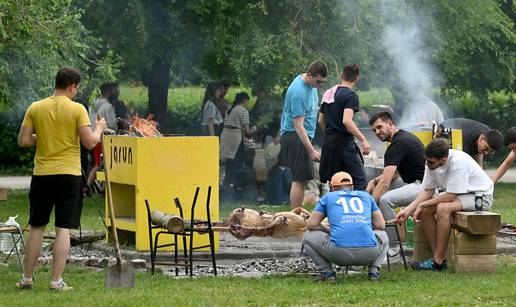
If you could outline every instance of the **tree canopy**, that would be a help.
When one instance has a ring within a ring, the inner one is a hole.
[[[279,96],[295,75],[301,73],[312,60],[321,59],[328,64],[332,81],[336,81],[343,64],[352,62],[361,64],[362,86],[390,87],[396,80],[395,65],[382,42],[386,27],[414,12],[420,24],[424,48],[430,51],[428,62],[442,75],[441,87],[458,92],[472,91],[478,97],[495,90],[514,91],[515,50],[514,5],[512,0],[457,1],[377,0],[321,1],[299,0],[200,0],[196,1],[178,0],[126,0],[92,0],[78,1],[68,0],[14,1],[0,0],[0,105],[24,106],[31,100],[48,95],[52,88],[52,79],[58,67],[67,65],[79,67],[85,73],[83,86],[87,92],[100,82],[114,79],[139,81],[149,89],[149,112],[157,114],[159,122],[166,126],[167,92],[171,85],[201,84],[214,79],[225,79]]]

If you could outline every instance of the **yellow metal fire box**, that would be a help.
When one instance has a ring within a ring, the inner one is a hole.
[[[462,145],[462,130],[460,129],[451,129],[451,141],[452,149],[463,150]],[[427,144],[431,142],[433,138],[432,135],[432,131],[412,131],[412,133],[418,137],[424,145],[426,147]]]
[[[211,221],[219,221],[219,146],[217,137],[143,137],[121,136],[106,136],[105,165],[109,170],[115,216],[120,239],[127,242],[133,242],[137,250],[144,251],[149,251],[149,240],[147,214],[145,203],[145,199],[149,200],[152,210],[159,210],[167,213],[180,215],[173,202],[174,197],[179,197],[184,213],[185,219],[190,220],[191,207],[196,187],[200,186],[200,190],[195,209],[195,219],[206,219],[206,205],[208,186],[212,187],[210,205]],[[209,245],[209,237],[196,235],[194,239],[194,246]],[[165,236],[160,244],[171,243],[174,236]],[[106,224],[110,226],[108,215],[107,202],[106,197]],[[218,234],[215,233],[215,247],[218,251]],[[97,176],[100,180],[104,180],[104,174],[100,171]],[[181,240],[178,248],[182,249]]]

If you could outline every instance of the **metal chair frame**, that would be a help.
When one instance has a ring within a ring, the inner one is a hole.
[[[389,246],[392,244],[398,244],[400,249],[400,252],[399,252],[404,264],[405,269],[408,270],[407,262],[406,261],[406,257],[405,257],[402,243],[397,225],[398,224],[392,223],[386,223],[385,227],[394,227],[396,234],[397,240],[395,241],[389,242]],[[387,262],[388,268],[390,271],[390,257],[388,253],[387,254]]]
[[[145,200],[148,216],[149,241],[151,256],[151,272],[154,273],[155,269],[155,265],[159,264],[175,266],[175,275],[179,275],[178,267],[185,267],[185,274],[193,277],[193,261],[206,261],[206,259],[200,258],[193,258],[193,252],[203,248],[210,247],[212,266],[213,264],[213,272],[215,276],[217,275],[215,254],[214,237],[214,232],[212,228],[210,212],[211,188],[209,185],[206,205],[207,219],[206,221],[195,220],[195,208],[200,188],[197,186],[194,196],[191,209],[190,227],[179,232],[174,232],[167,230],[163,230],[160,226],[153,226],[151,220],[151,214],[149,201]],[[169,247],[174,246],[174,262],[157,262],[156,257],[158,248]],[[210,243],[202,246],[193,247],[193,238],[195,233],[201,234],[208,234]],[[164,234],[174,236],[174,243],[165,244],[159,245],[159,236]],[[183,257],[178,257],[178,236],[182,236],[183,250]],[[184,221],[184,216],[182,207],[179,198],[174,199],[175,206],[179,209],[180,216]],[[152,236],[152,229],[162,229],[156,234],[153,243]],[[190,237],[188,248],[187,247],[186,237]],[[206,226],[199,229],[198,226]]]
[[[6,263],[13,251],[15,251],[17,256],[20,267],[22,274],[24,273],[23,261],[22,261],[21,257],[21,253],[19,249],[18,248],[18,244],[21,240],[22,247],[24,251],[25,249],[25,242],[23,237],[23,233],[20,227],[16,226],[17,225],[12,225],[1,223],[0,224],[0,233],[8,233],[10,234],[14,244],[11,250],[7,256],[3,261],[3,263]],[[17,240],[15,236],[17,233],[19,236]]]

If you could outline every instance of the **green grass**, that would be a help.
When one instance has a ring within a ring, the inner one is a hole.
[[[211,306],[332,305],[407,305],[433,306],[490,304],[497,305],[512,305],[516,300],[516,291],[514,280],[516,273],[516,260],[508,256],[499,256],[496,275],[486,274],[455,274],[452,269],[445,272],[422,272],[404,271],[399,267],[390,272],[385,269],[382,273],[382,280],[378,282],[368,282],[365,273],[347,276],[339,274],[337,283],[314,283],[308,275],[273,275],[261,278],[215,277],[184,278],[178,279],[167,277],[160,274],[136,273],[135,289],[104,289],[105,273],[81,268],[67,267],[64,278],[75,290],[67,293],[51,293],[47,288],[49,277],[49,267],[38,269],[36,282],[33,291],[14,290],[14,284],[20,275],[14,263],[7,267],[0,267],[0,302],[15,306],[37,305],[42,306],[54,305],[79,306],[99,306],[114,305],[119,306],[156,305],[161,306],[170,305],[179,306],[192,305]]]
[[[516,184],[498,183],[495,187],[493,211],[502,214],[502,221],[507,223],[516,224]],[[28,201],[28,190],[8,190],[8,201],[0,203],[0,221],[6,221],[8,217],[18,215],[17,221],[23,226],[27,223],[29,210]],[[103,230],[104,227],[98,213],[96,204],[94,199],[90,197],[85,199],[82,215],[81,222],[83,229],[98,230]],[[221,202],[219,206],[220,218],[222,220],[228,217],[231,211],[242,206],[257,210],[262,210],[271,212],[290,211],[291,209],[289,205],[276,206],[272,205],[260,205],[257,203],[245,203]],[[104,198],[97,200],[101,211],[104,215]],[[53,232],[53,217],[52,217],[47,230]],[[311,211],[314,206],[306,206],[307,210]]]
[[[492,211],[495,212],[500,213],[502,217],[502,222],[508,222],[506,223],[516,224],[516,183],[499,183],[495,185],[494,197],[494,201]]]
[[[8,266],[0,266],[0,302],[14,306],[23,305],[65,305],[69,306],[102,305],[132,306],[137,305],[200,305],[204,306],[279,305],[422,305],[475,305],[479,304],[510,305],[516,301],[516,287],[514,283],[516,272],[516,258],[509,256],[497,256],[497,275],[471,273],[467,274],[455,274],[452,269],[444,273],[403,271],[399,266],[392,271],[382,270],[382,281],[375,283],[367,282],[365,273],[347,276],[340,275],[338,284],[314,284],[308,275],[273,275],[262,278],[208,277],[177,279],[157,274],[153,276],[147,273],[136,273],[135,289],[104,289],[105,272],[70,266],[66,268],[64,277],[75,289],[70,293],[50,293],[47,289],[47,284],[50,277],[49,267],[40,267],[36,274],[37,278],[34,290],[29,292],[14,290],[14,284],[20,275],[17,265],[12,258]],[[497,184],[495,191],[495,212],[501,212],[504,221],[516,223],[516,209],[514,205],[516,194],[516,184]],[[9,215],[19,215],[18,220],[22,225],[26,222],[28,211],[27,190],[9,191],[8,201],[0,204],[0,220],[6,220]],[[82,224],[85,229],[99,229],[103,227],[92,199],[87,199],[83,213]],[[262,206],[252,204],[245,207],[273,211],[282,211],[289,210],[289,206]],[[222,217],[241,204],[222,203],[220,207]]]
[[[360,104],[363,108],[365,106],[369,107],[372,105],[382,104],[385,105],[393,105],[393,98],[390,90],[386,88],[372,88],[367,91],[357,91],[360,100]]]
[[[187,87],[173,88],[169,89],[168,96],[168,109],[176,108],[187,105],[200,105],[204,96],[205,88],[197,86],[189,86]],[[136,107],[138,108],[147,107],[148,97],[148,92],[146,87],[134,85],[122,85],[120,89],[120,99],[126,102],[131,107]],[[251,89],[242,87],[230,87],[229,91],[225,98],[231,103],[234,99],[237,93],[244,91],[248,93],[251,97],[249,106],[250,108],[254,105],[255,97],[251,95]]]

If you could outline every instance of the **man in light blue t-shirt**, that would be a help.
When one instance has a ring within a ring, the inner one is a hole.
[[[332,190],[321,199],[311,214],[307,224],[308,229],[303,238],[304,253],[312,259],[318,267],[322,274],[319,280],[323,281],[330,280],[335,280],[336,274],[332,267],[332,263],[343,266],[358,265],[369,265],[369,271],[368,275],[371,280],[378,280],[380,275],[379,270],[388,250],[388,237],[384,230],[385,222],[380,211],[371,195],[363,191],[352,191],[353,183],[352,178],[348,173],[338,172],[332,177],[330,185]],[[327,216],[329,225],[321,223]]]
[[[292,182],[290,194],[290,200],[292,208],[301,207],[303,202],[305,186],[308,181],[314,178],[313,161],[319,161],[320,157],[320,153],[312,146],[311,142],[315,133],[317,119],[318,101],[318,96],[317,89],[326,81],[327,71],[325,64],[320,61],[314,61],[308,67],[306,73],[300,75],[295,78],[289,86],[286,94],[284,106],[282,114],[280,131],[281,137],[280,141],[281,149],[279,156],[279,164],[290,168],[292,172]]]

